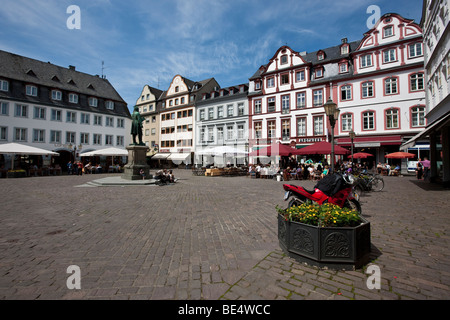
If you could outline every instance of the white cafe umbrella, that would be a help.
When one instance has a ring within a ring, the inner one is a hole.
[[[84,157],[97,156],[128,156],[128,151],[125,149],[123,149],[111,147],[111,148],[96,150],[80,154],[80,156]]]
[[[26,155],[46,155],[59,156],[59,153],[43,149],[30,146],[16,143],[8,143],[6,144],[0,144],[0,154],[12,154],[12,161],[11,159],[12,164],[11,166],[13,170],[14,168],[14,156],[15,154]]]

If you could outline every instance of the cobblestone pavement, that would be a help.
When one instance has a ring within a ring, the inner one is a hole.
[[[381,289],[368,289],[366,268],[353,271],[331,271],[301,264],[284,255],[279,246],[277,236],[276,204],[284,206],[282,182],[244,177],[194,177],[190,170],[176,170],[175,174],[180,180],[173,186],[79,187],[99,177],[94,175],[42,177],[19,179],[1,179],[0,268],[0,299],[132,299],[192,300],[283,299],[433,299],[442,300],[450,298],[449,191],[411,177],[385,177],[385,189],[378,193],[369,193],[361,199],[364,216],[371,222],[373,264],[381,269]],[[69,290],[66,283],[71,274],[66,272],[70,265],[79,265],[81,272],[81,289]],[[315,184],[311,181],[292,181],[310,188]]]

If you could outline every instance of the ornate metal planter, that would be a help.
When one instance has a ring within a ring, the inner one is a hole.
[[[8,171],[7,174],[7,178],[22,178],[27,176],[25,171]]]
[[[286,221],[282,215],[278,214],[278,235],[280,246],[285,253],[292,258],[300,262],[325,268],[339,270],[339,269],[354,270],[359,268],[368,263],[369,259],[371,245],[370,238],[370,223],[362,218],[363,222],[359,225],[355,227],[320,227],[308,225],[296,222]]]

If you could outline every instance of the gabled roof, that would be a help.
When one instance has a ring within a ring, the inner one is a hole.
[[[0,77],[21,81],[63,90],[71,91],[82,94],[91,95],[98,97],[126,103],[117,92],[107,79],[103,79],[98,76],[91,75],[74,70],[75,67],[67,68],[25,57],[4,51],[0,50]],[[96,89],[94,95],[92,88]]]

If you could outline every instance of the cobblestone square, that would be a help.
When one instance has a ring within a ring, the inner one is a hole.
[[[385,177],[385,190],[367,194],[361,199],[363,214],[371,223],[372,262],[381,269],[381,289],[368,289],[366,269],[351,271],[331,271],[301,264],[284,255],[279,246],[277,236],[276,204],[284,207],[282,182],[246,177],[212,177],[194,176],[190,170],[174,170],[179,180],[176,184],[164,186],[88,187],[86,183],[100,177],[96,175],[40,177],[1,180],[0,269],[0,297],[4,300],[64,299],[177,300],[273,300],[338,299],[375,300],[421,299],[445,300],[450,298],[449,212],[448,191],[409,176],[399,177]],[[79,266],[81,271],[81,289],[68,290],[67,281],[70,276],[66,269],[72,265]],[[315,181],[289,181],[310,188],[314,187]]]

